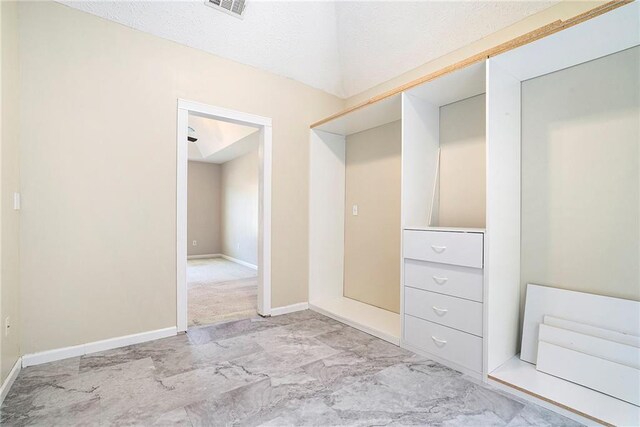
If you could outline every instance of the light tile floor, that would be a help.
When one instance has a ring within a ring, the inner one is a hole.
[[[531,426],[572,426],[576,423],[537,406],[520,402],[488,387],[471,382],[460,374],[436,363],[313,312],[305,311],[267,319],[255,318],[190,329],[188,334],[23,369],[1,408],[1,423],[8,426],[31,425],[163,425],[191,426],[212,425],[330,426],[337,425]]]
[[[257,315],[257,271],[223,258],[212,258],[210,259],[201,259],[189,260],[187,268],[188,298],[188,310],[189,326],[205,325],[233,319],[246,319]]]

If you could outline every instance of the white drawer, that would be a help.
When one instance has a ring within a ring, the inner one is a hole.
[[[482,338],[462,332],[411,316],[405,314],[405,327],[404,338],[407,344],[434,355],[476,372],[482,372]]]
[[[478,268],[483,268],[483,233],[452,232],[405,230],[403,237],[403,257],[419,260]]]
[[[459,298],[407,287],[404,288],[405,309],[405,313],[413,316],[479,336],[482,336],[483,304]]]
[[[483,302],[483,270],[474,268],[463,267],[447,265],[409,259],[404,259],[404,284],[413,287],[454,296],[480,302]]]

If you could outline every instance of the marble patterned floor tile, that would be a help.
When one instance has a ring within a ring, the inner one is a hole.
[[[267,319],[271,324],[278,325],[288,325],[295,324],[302,321],[314,319],[318,319],[323,320],[329,322],[335,322],[335,320],[325,316],[321,314],[311,310],[304,310],[277,316],[271,317]]]
[[[47,410],[33,411],[27,410],[15,413],[7,414],[3,413],[0,422],[1,425],[14,427],[23,426],[59,426],[63,427],[72,426],[98,426],[102,424],[100,403],[99,398],[92,399],[70,405],[51,407]]]
[[[141,344],[28,368],[21,372],[0,409],[0,424],[10,426],[36,425],[40,426],[201,425],[316,425],[320,426],[419,425],[454,426],[578,426],[574,422],[542,408],[519,400],[485,385],[473,382],[458,372],[311,311],[304,311],[271,318],[256,318],[190,329],[189,333]]]
[[[325,387],[329,389],[334,389],[344,386],[357,380],[365,376],[372,375],[388,367],[386,360],[374,360],[360,356],[350,351],[345,351],[332,356],[313,362],[302,367],[303,370],[318,380]]]
[[[281,326],[280,324],[261,317],[255,317],[253,318],[236,321],[230,321],[217,324],[192,328],[188,330],[186,336],[192,345],[197,345],[206,344],[211,342],[230,338]]]
[[[19,376],[20,380],[15,382],[9,392],[5,399],[5,403],[0,410],[0,423],[5,423],[10,419],[17,423],[17,419],[22,419],[24,414],[30,410],[39,399],[47,403],[51,395],[57,392],[60,393],[60,388],[59,384],[79,374],[79,356],[61,361],[52,362],[44,365],[27,367],[22,369]],[[81,395],[76,397],[75,401],[80,402],[87,400]]]
[[[316,336],[318,340],[331,347],[340,350],[349,350],[359,346],[366,345],[378,339],[375,337],[351,327],[343,327],[332,331],[330,331],[320,335]]]
[[[190,427],[193,425],[190,420],[185,408],[178,408],[161,415],[153,424],[153,426],[164,427],[174,426],[177,427]]]
[[[290,402],[290,404],[278,411],[276,415],[268,421],[257,424],[258,425],[268,427],[295,426],[316,426],[320,427],[329,426],[340,426],[345,425],[343,420],[336,411],[332,409],[326,404],[322,398],[314,398],[305,400],[297,400]]]
[[[377,422],[382,419],[412,424],[441,424],[462,416],[486,419],[489,424],[494,424],[491,420],[498,417],[503,425],[509,421],[522,409],[523,405],[466,380],[460,375],[433,362],[419,362],[421,363],[395,365],[385,369],[374,375],[348,385],[333,393],[330,400],[330,407],[338,412],[342,418],[349,420],[371,419]]]
[[[394,363],[401,363],[405,361],[416,360],[424,360],[426,359],[407,350],[380,339],[375,339],[359,346],[353,347],[350,351],[362,357],[390,365]]]
[[[280,330],[286,331],[291,335],[301,337],[306,337],[311,338],[331,332],[342,330],[346,326],[335,322],[322,319],[309,319],[307,320],[298,321],[294,323],[282,326]],[[277,328],[272,331],[279,331]]]
[[[288,366],[295,367],[304,365],[341,352],[326,345],[316,339],[297,335],[292,333],[275,333],[273,334],[259,335],[255,337],[256,342],[264,348],[266,352],[277,355],[282,362],[284,366]]]
[[[221,395],[217,398],[199,402],[186,407],[187,411],[194,426],[221,425],[257,425],[274,417],[273,413],[278,413],[293,400],[310,397],[321,394],[327,390],[318,381],[299,370],[295,371],[286,376],[278,378],[268,378],[256,383],[241,387]]]
[[[89,372],[100,368],[107,367],[129,362],[133,360],[138,360],[148,358],[164,358],[169,357],[175,353],[184,353],[185,349],[189,349],[188,340],[184,334],[178,335],[143,343],[104,351],[82,356],[79,361],[79,372]]]
[[[526,404],[524,408],[509,422],[508,427],[525,427],[529,426],[546,427],[579,427],[581,424],[556,413],[547,410],[539,406],[531,404]]]
[[[179,350],[160,357],[156,355],[152,358],[156,369],[156,375],[159,377],[166,377],[194,370],[211,366],[217,363],[228,361],[251,354],[265,351],[263,347],[253,340],[245,336],[238,336],[233,338],[218,341],[196,346],[186,346]]]
[[[21,378],[28,378],[35,381],[42,380],[49,381],[56,380],[60,380],[79,374],[80,370],[80,357],[75,357],[53,362],[42,365],[30,366],[22,369],[20,373]]]

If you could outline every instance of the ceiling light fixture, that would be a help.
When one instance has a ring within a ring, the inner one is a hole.
[[[188,138],[187,136],[188,142],[195,142],[199,139],[195,136],[196,134],[196,133],[195,129],[189,126],[188,129]]]

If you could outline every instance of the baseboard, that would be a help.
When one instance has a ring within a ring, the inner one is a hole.
[[[122,347],[177,335],[177,327],[166,328],[119,337],[73,346],[29,354],[22,356],[22,367],[32,366],[98,352]]]
[[[228,256],[228,255],[221,254],[221,257],[228,260],[247,267],[256,270],[258,269],[257,265],[252,264],[242,260]]]
[[[202,259],[219,258],[224,256],[221,254],[203,254],[201,255],[191,255],[187,256],[188,261],[189,260],[198,259]]]
[[[306,310],[309,308],[309,304],[307,302],[303,303],[299,303],[281,307],[271,308],[271,316],[275,316],[282,315],[294,312]]]
[[[364,324],[333,312],[321,307],[313,304],[309,304],[309,309],[331,318],[375,337],[379,338],[392,344],[398,346],[400,345],[400,339],[398,338],[370,327]]]
[[[22,364],[22,359],[20,356],[14,364],[7,377],[4,381],[0,387],[0,405],[2,404],[10,389],[17,377],[21,370]]]

